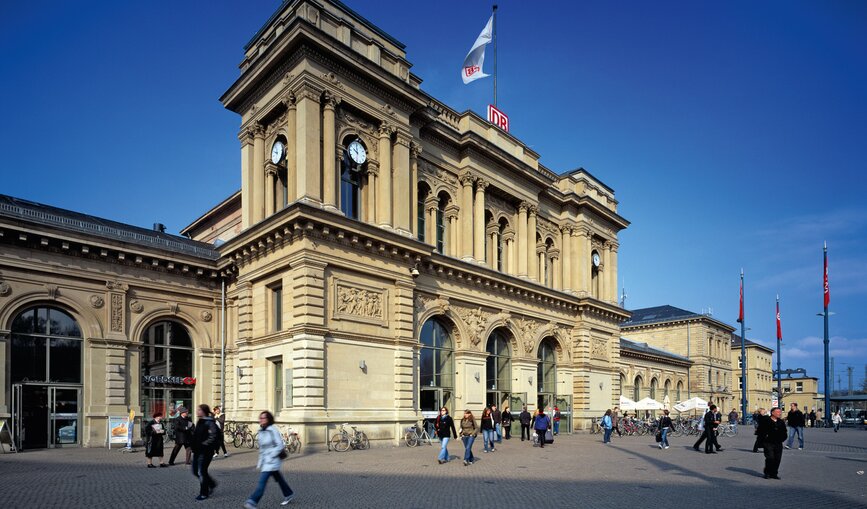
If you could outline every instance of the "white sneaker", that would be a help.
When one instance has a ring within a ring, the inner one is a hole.
[[[798,450],[803,450],[803,447],[799,447]]]
[[[664,449],[669,449],[669,446],[665,446]]]
[[[225,458],[229,457],[229,453],[228,452],[224,454],[223,457],[224,458]]]
[[[791,448],[787,445],[784,445],[785,449],[789,449]]]
[[[286,497],[285,497],[281,503],[281,505],[285,506],[286,505],[290,503],[293,499],[294,498],[294,494]]]
[[[245,502],[244,507],[246,509],[257,509],[257,505],[255,505],[251,500],[250,502],[249,500]]]

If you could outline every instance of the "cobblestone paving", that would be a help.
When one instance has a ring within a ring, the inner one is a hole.
[[[314,507],[414,508],[433,507],[526,507],[597,508],[671,505],[694,507],[709,495],[718,506],[764,503],[776,493],[781,504],[811,508],[867,508],[867,474],[857,474],[867,470],[867,432],[860,430],[806,430],[806,450],[784,450],[779,481],[762,479],[763,455],[752,453],[752,427],[744,434],[720,441],[725,450],[713,456],[691,450],[695,437],[672,438],[671,450],[658,450],[652,436],[615,438],[610,446],[601,445],[601,435],[558,436],[556,443],[541,450],[519,440],[504,441],[495,452],[484,454],[476,443],[477,464],[465,467],[460,460],[463,449],[459,442],[449,444],[453,462],[440,466],[435,459],[439,444],[412,449],[384,447],[343,453],[307,449],[284,464],[284,472],[297,497],[291,506]],[[194,502],[198,486],[188,467],[182,465],[160,469],[145,469],[143,452],[130,454],[102,449],[60,449],[0,455],[0,508],[90,507],[125,508],[240,507],[256,484],[256,451],[231,449],[231,457],[214,461],[210,469],[220,486],[208,501]],[[271,482],[259,507],[279,507],[279,488]]]

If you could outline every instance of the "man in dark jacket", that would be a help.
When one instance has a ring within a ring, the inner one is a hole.
[[[804,446],[804,438],[805,416],[798,408],[797,403],[792,403],[786,419],[789,433],[788,440],[785,446],[786,449],[790,449],[794,441],[795,435],[797,435],[799,443],[799,450],[802,450]]]
[[[200,479],[200,493],[195,500],[205,500],[216,487],[216,482],[208,475],[208,469],[218,444],[218,429],[209,406],[205,404],[200,404],[197,409],[197,420],[192,439],[193,461],[193,474]]]
[[[168,465],[174,465],[175,460],[181,448],[184,448],[186,457],[185,464],[191,465],[191,450],[192,434],[194,425],[189,415],[188,410],[184,407],[180,407],[178,411],[180,415],[175,420],[174,428],[175,432],[175,444],[170,456]]]
[[[779,479],[778,472],[779,467],[783,450],[782,444],[786,439],[787,434],[786,425],[781,418],[782,412],[780,408],[776,407],[771,410],[770,416],[764,417],[760,420],[757,432],[759,438],[762,442],[763,446],[765,459],[764,478]]]
[[[492,417],[494,422],[496,435],[497,436],[496,443],[502,443],[502,414],[495,404],[491,406],[492,413]]]
[[[525,441],[525,432],[527,440],[531,439],[530,431],[531,415],[528,411],[525,404],[522,411],[519,415],[519,419],[521,427],[521,441]]]
[[[714,448],[718,451],[722,450],[716,439],[716,431],[717,427],[721,421],[721,414],[718,413],[716,405],[711,405],[704,416],[704,430],[698,441],[694,444],[693,448],[698,451],[702,441],[706,440],[705,447],[705,453],[710,454],[715,453]]]

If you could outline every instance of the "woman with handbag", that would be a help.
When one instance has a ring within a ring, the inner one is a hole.
[[[145,455],[147,459],[147,468],[156,468],[153,464],[153,458],[158,458],[160,467],[168,466],[163,462],[164,450],[164,437],[166,432],[162,417],[162,412],[154,412],[151,421],[146,424],[145,431]]]
[[[260,431],[258,435],[259,447],[259,457],[257,467],[261,471],[257,488],[244,504],[246,509],[256,509],[258,502],[262,499],[268,478],[273,477],[281,488],[284,498],[280,505],[287,505],[294,498],[294,493],[286,482],[280,471],[282,461],[287,457],[284,440],[281,434],[274,425],[274,415],[268,411],[262,411],[259,416]]]

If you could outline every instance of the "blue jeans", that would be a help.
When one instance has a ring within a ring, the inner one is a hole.
[[[609,443],[613,428],[609,427],[610,428],[604,428],[604,434],[603,443]]]
[[[665,447],[669,446],[668,439],[667,441],[667,437],[669,430],[670,429],[666,427],[661,429],[661,440],[660,445],[661,447]]]
[[[793,445],[795,435],[797,435],[799,443],[799,447],[803,449],[804,443],[803,435],[804,431],[804,427],[789,427],[789,437],[787,442],[787,446],[790,447]]]
[[[474,462],[474,457],[472,452],[472,448],[475,438],[474,436],[463,436],[462,439],[465,449],[464,457],[464,461],[469,462]]]
[[[293,492],[283,477],[279,470],[277,471],[261,472],[256,490],[254,492],[249,498],[248,500],[253,502],[254,504],[258,504],[264,494],[265,487],[267,482],[270,477],[274,477],[281,489],[284,497],[287,497],[293,494]]]
[[[438,456],[438,460],[443,461],[448,461],[449,456],[448,453],[447,446],[450,439],[449,437],[444,437],[446,438],[441,438],[441,450]]]
[[[482,430],[483,435],[484,449],[486,452],[494,448],[495,431],[492,429],[490,430]]]
[[[496,426],[496,439],[497,443],[502,443],[502,427],[501,423],[497,423]]]
[[[553,421],[553,434],[559,434],[559,429],[560,421]]]

